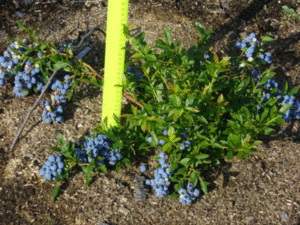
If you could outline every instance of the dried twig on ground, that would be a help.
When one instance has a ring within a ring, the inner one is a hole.
[[[14,139],[14,140],[10,148],[11,153],[12,152],[16,143],[24,128],[30,116],[38,104],[40,100],[43,96],[47,89],[50,85],[53,79],[54,78],[58,71],[55,71],[52,75],[48,80],[48,82],[44,88],[40,95],[34,104],[24,120],[22,125]]]

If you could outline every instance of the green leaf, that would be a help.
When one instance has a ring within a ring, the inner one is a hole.
[[[53,68],[56,72],[57,71],[68,66],[68,63],[62,62],[64,61],[60,61],[56,63],[55,63]]]
[[[267,117],[269,113],[269,108],[265,108],[265,109],[261,116],[261,120],[259,121],[264,122]]]
[[[185,107],[186,110],[193,112],[201,112],[195,108],[189,107]]]
[[[172,165],[171,165],[169,170],[172,171],[176,170],[178,166],[178,162],[173,162]]]
[[[167,29],[164,29],[163,34],[165,38],[165,43],[168,45],[171,43],[169,42],[171,37],[171,32],[169,28],[165,28]]]
[[[154,41],[156,42],[156,43],[154,47],[158,48],[162,50],[168,50],[170,48],[169,45],[166,44],[163,40],[159,39]]]
[[[258,85],[262,85],[266,83],[269,79],[273,77],[275,74],[274,72],[267,71],[265,75],[264,74],[260,80],[259,79]]]
[[[153,108],[152,109],[151,105],[145,103],[143,106],[146,111],[148,114],[152,114]]]
[[[89,164],[86,168],[85,175],[83,176],[87,179],[91,176],[93,171],[95,167],[95,160],[93,160],[93,161],[89,163]]]
[[[50,149],[58,152],[61,153],[61,149],[58,148],[54,146],[53,145]]]
[[[229,161],[230,160],[233,158],[234,154],[233,150],[229,150],[231,151],[228,151],[226,155]]]
[[[172,95],[171,97],[170,95],[170,99],[172,103],[175,107],[180,107],[182,105],[181,100],[179,96]]]
[[[168,196],[172,199],[178,199],[179,195],[178,193],[173,193]]]
[[[274,133],[274,129],[273,129],[269,127],[268,127],[264,129],[264,135],[268,135],[272,133],[273,131]]]
[[[177,176],[182,174],[186,174],[187,170],[187,168],[181,168],[174,174]]]
[[[208,158],[210,156],[207,154],[201,153],[197,155],[196,158],[200,160]]]
[[[262,37],[262,41],[264,41],[269,42],[274,40],[274,36],[270,35],[266,35]]]
[[[283,105],[280,110],[280,113],[285,114],[291,107],[291,105],[289,104],[285,105]]]
[[[17,24],[21,30],[26,30],[27,32],[27,28],[19,21],[17,21]]]
[[[189,106],[193,105],[195,97],[193,96],[189,96],[186,100],[185,106]]]
[[[190,160],[190,158],[185,158],[181,160],[180,163],[185,166],[186,166],[186,165]]]
[[[137,114],[137,108],[133,105],[131,105],[131,111],[134,113],[132,114],[136,116]]]
[[[287,81],[286,81],[283,88],[282,92],[282,96],[286,95],[288,89],[288,85]]]
[[[93,176],[92,176],[86,180],[85,185],[88,186],[89,186],[89,185],[93,180]]]
[[[241,142],[241,140],[239,136],[237,135],[232,134],[234,133],[230,133],[228,136],[227,141],[229,144],[237,146],[240,146]]]
[[[129,159],[128,158],[124,158],[122,161],[125,165],[127,168],[131,168],[131,163]]]
[[[270,115],[271,119],[272,119],[276,117],[278,111],[276,106],[274,104],[273,107],[271,109]]]
[[[201,115],[202,116],[198,116],[197,119],[201,122],[206,123],[204,124],[208,124],[208,122],[205,117]],[[198,110],[198,112],[199,112],[199,111]]]
[[[297,94],[299,90],[299,87],[294,87],[289,93],[288,95],[291,95],[289,96]]]
[[[57,196],[61,186],[60,185],[56,185],[54,188],[53,192],[52,193],[52,200],[54,201],[55,200]]]
[[[101,164],[103,165],[99,165],[101,166],[99,167],[103,172],[104,174],[108,174],[107,168],[105,164]]]
[[[201,189],[206,195],[207,193],[207,184],[208,186],[209,182],[207,182],[201,179],[200,186],[201,184]]]
[[[179,183],[175,185],[174,186],[175,190],[179,191],[182,187],[183,185]]]
[[[182,115],[184,111],[184,109],[182,108],[180,109],[175,111],[174,115],[173,116],[173,122],[176,122]]]
[[[120,172],[121,162],[118,162],[116,165],[116,171],[119,173]]]

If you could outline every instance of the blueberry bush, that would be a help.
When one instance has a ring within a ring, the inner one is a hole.
[[[171,33],[169,29],[163,30],[164,40],[158,39],[152,47],[144,41],[146,35],[142,32],[134,38],[129,32],[133,27],[124,27],[124,32],[130,45],[126,50],[131,53],[131,58],[125,65],[122,86],[132,101],[125,106],[126,110],[122,114],[119,126],[107,128],[107,121],[103,121],[95,127],[94,132],[78,143],[66,142],[60,133],[58,140],[59,147],[52,146],[52,150],[59,152],[59,156],[51,155],[39,172],[45,179],[58,181],[52,196],[55,199],[63,182],[74,170],[79,169],[85,173],[86,185],[90,184],[96,174],[101,171],[107,173],[111,167],[119,171],[123,165],[130,168],[135,156],[147,158],[156,150],[160,151],[156,157],[158,165],[154,172],[154,178],[146,180],[144,184],[153,188],[158,198],[168,196],[179,199],[181,204],[191,204],[202,192],[207,193],[207,183],[202,172],[220,164],[220,160],[226,157],[230,160],[234,157],[246,159],[251,153],[257,151],[256,146],[262,143],[256,138],[260,135],[270,135],[275,127],[300,116],[300,104],[295,98],[299,88],[294,88],[289,91],[287,83],[281,88],[273,78],[275,74],[268,66],[272,63],[272,53],[264,51],[264,42],[273,41],[271,36],[262,36],[260,42],[253,32],[246,38],[232,47],[239,51],[238,55],[230,54],[221,60],[216,52],[211,52],[209,41],[211,30],[206,31],[199,23],[195,27],[199,34],[196,44],[190,48],[182,47],[180,41],[171,42]],[[63,110],[62,106],[76,94],[77,86],[80,82],[88,82],[100,88],[103,84],[94,70],[73,54],[72,44],[59,47],[36,38],[36,34],[19,23],[20,28],[29,32],[30,42],[21,42],[10,38],[13,42],[1,58],[0,86],[4,85],[10,77],[14,76],[14,93],[20,97],[25,97],[33,91],[37,92],[43,89],[51,73],[55,70],[62,70],[61,79],[55,79],[51,85],[52,93],[51,101],[43,100],[41,117],[48,123],[55,122],[63,122]],[[143,164],[140,168],[142,174],[147,170],[147,166]]]

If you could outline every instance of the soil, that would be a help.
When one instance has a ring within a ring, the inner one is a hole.
[[[66,140],[77,142],[86,132],[92,131],[94,126],[100,121],[101,113],[102,92],[82,83],[78,96],[66,105],[65,122],[61,124],[46,124],[41,118],[40,112],[36,109],[31,116],[12,154],[9,148],[28,111],[36,100],[37,94],[20,99],[12,93],[12,83],[0,89],[0,224],[93,224],[218,224],[300,224],[299,165],[300,154],[299,141],[299,122],[295,120],[277,128],[273,135],[259,138],[264,143],[257,148],[261,151],[245,160],[224,160],[220,167],[211,169],[205,178],[210,182],[208,195],[203,195],[192,205],[181,205],[179,201],[167,198],[159,199],[152,195],[145,201],[138,202],[134,201],[135,174],[140,174],[139,165],[144,162],[149,168],[144,175],[153,178],[153,171],[156,165],[152,158],[142,162],[135,160],[131,169],[122,168],[120,173],[111,170],[107,175],[99,173],[87,189],[84,185],[83,172],[76,172],[64,184],[55,202],[50,199],[55,182],[48,182],[38,174],[38,170],[44,163],[51,151],[50,146],[57,146],[58,133],[62,132]],[[275,36],[275,40],[266,44],[266,50],[271,52],[277,80],[281,86],[287,80],[290,88],[299,86],[300,70],[300,20],[292,19],[285,23],[281,14],[283,4],[293,8],[300,14],[299,1],[221,0],[204,1],[200,0],[132,0],[129,4],[128,24],[135,23],[136,30],[146,32],[146,42],[153,44],[156,39],[163,38],[163,29],[168,28],[173,32],[172,40],[182,40],[183,45],[192,46],[197,39],[197,33],[191,26],[200,23],[207,29],[213,30],[210,41],[215,51],[222,56],[226,56],[226,51],[220,48],[225,45],[231,47],[244,36],[255,31],[257,38],[267,34]],[[6,35],[22,40],[28,36],[16,26],[17,19],[30,28],[37,26],[40,38],[57,43],[79,43],[83,35],[100,23],[101,30],[105,31],[107,1],[37,1],[33,4],[27,5],[15,1],[2,0],[0,7],[0,52],[4,50],[10,42]],[[93,49],[82,59],[98,71],[103,69],[105,38],[101,32],[95,31],[83,43],[82,48],[89,45]],[[94,62],[97,56],[99,63]],[[50,97],[47,92],[45,99]]]

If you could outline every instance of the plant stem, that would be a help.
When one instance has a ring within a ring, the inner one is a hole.
[[[34,104],[24,120],[22,125],[14,139],[14,140],[10,148],[11,153],[12,152],[17,141],[23,130],[24,129],[27,122],[30,116],[38,104],[40,100],[46,91],[47,89],[50,85],[52,81],[56,74],[57,74],[58,70],[56,70],[48,80],[48,82],[42,91],[40,95]]]

